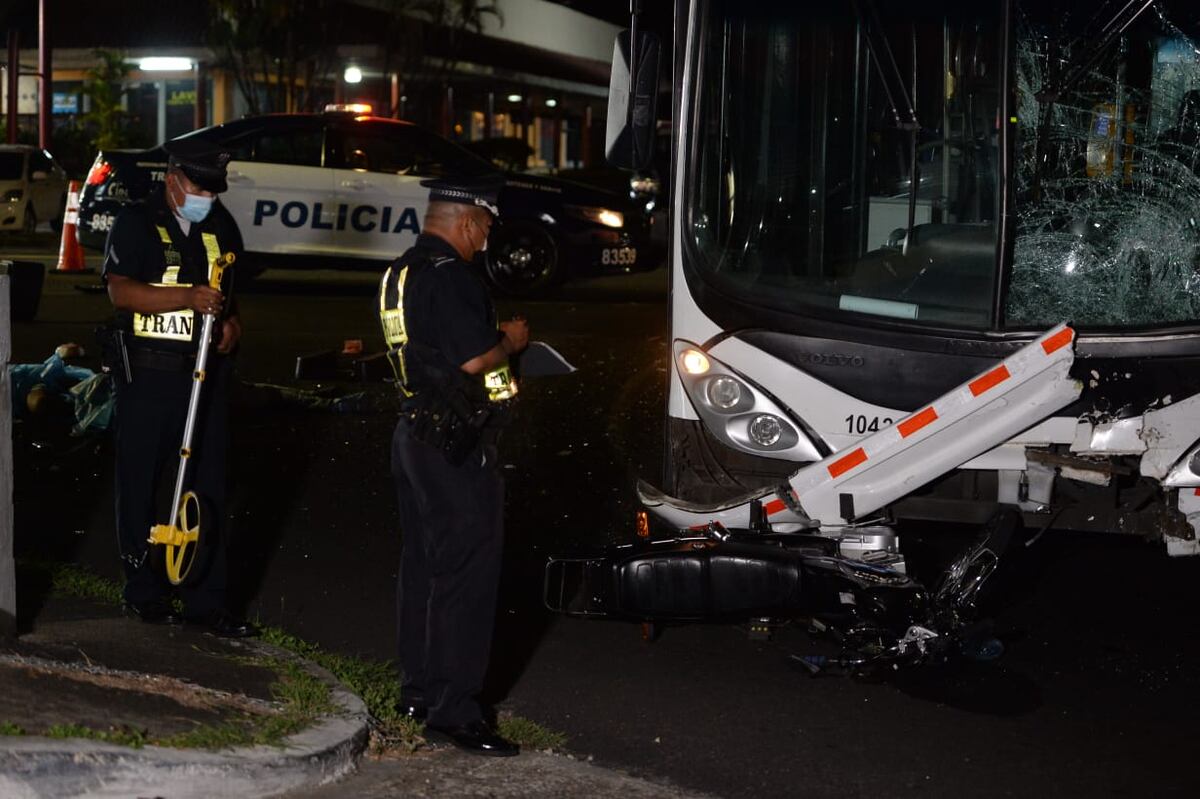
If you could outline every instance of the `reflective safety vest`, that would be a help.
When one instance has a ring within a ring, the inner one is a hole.
[[[410,380],[410,371],[405,352],[408,337],[404,315],[404,289],[410,268],[406,264],[398,269],[393,264],[385,273],[381,282],[379,294],[379,314],[385,341],[389,347],[388,359],[397,379],[397,386],[404,397],[413,397],[416,391]],[[480,376],[490,402],[499,402],[514,398],[519,389],[507,362]],[[389,297],[394,295],[394,299],[389,303]]]
[[[195,328],[195,314],[191,308],[171,312],[143,314],[138,312],[133,312],[133,335],[144,338],[191,342]],[[189,287],[194,284],[177,282],[182,263],[182,256],[175,247],[166,228],[160,225],[156,227],[163,247],[166,266],[160,281],[150,285],[161,287],[166,286],[178,286]],[[211,276],[212,265],[221,254],[216,234],[205,232],[202,236],[208,263],[206,275]]]

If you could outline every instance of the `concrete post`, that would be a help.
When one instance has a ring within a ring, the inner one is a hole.
[[[10,277],[7,264],[0,264],[0,638],[10,638],[16,635],[16,581],[13,551],[13,478],[11,389],[8,365],[11,358]]]

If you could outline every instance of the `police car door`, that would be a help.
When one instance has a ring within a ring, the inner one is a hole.
[[[339,168],[333,169],[338,201],[338,214],[333,235],[340,252],[355,257],[389,261],[412,245],[419,233],[427,202],[427,190],[420,186],[419,154],[413,151],[411,139],[412,125],[396,121],[347,118],[337,128]]]
[[[264,121],[262,126],[237,135],[229,144],[234,156],[228,167],[228,191],[220,198],[237,222],[247,251],[272,254],[318,256],[331,254],[335,248],[332,233],[336,218],[332,171],[324,166],[324,124],[322,118],[297,116]]]

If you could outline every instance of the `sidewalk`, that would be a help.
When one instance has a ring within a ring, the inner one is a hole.
[[[116,606],[50,594],[40,607],[23,609],[24,629],[16,641],[0,642],[0,798],[160,796],[164,797],[277,796],[311,799],[456,796],[525,797],[618,796],[628,799],[694,796],[673,786],[641,779],[567,755],[528,751],[515,758],[487,758],[442,745],[382,758],[362,757],[368,739],[368,714],[362,702],[342,687],[330,673],[283,650],[255,641],[221,639],[190,627],[152,626],[123,616]],[[297,720],[285,698],[322,693],[328,698],[300,729],[269,744],[249,744],[248,738],[268,738]]]
[[[367,741],[367,712],[362,702],[339,685],[330,674],[282,650],[257,642],[223,640],[189,627],[152,626],[123,617],[118,608],[93,602],[50,596],[36,613],[32,627],[14,641],[0,643],[0,768],[0,796],[10,799],[21,797],[128,796],[212,797],[216,795],[263,796],[330,781],[350,771]]]

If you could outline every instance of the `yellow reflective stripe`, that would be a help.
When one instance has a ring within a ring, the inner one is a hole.
[[[168,266],[162,277],[162,285],[178,285],[179,266]]]
[[[133,334],[139,337],[181,341],[191,341],[195,322],[194,312],[190,309],[180,311],[152,314],[143,314],[135,312],[133,316]]]
[[[165,227],[160,225],[156,227],[162,243],[171,246],[172,242],[168,231]]]
[[[389,266],[385,273],[381,282],[381,287],[379,293],[379,310],[381,314],[386,309],[386,298],[388,285],[392,270],[392,266]]]
[[[518,386],[512,375],[509,365],[506,363],[485,374],[483,378],[485,387],[490,401],[499,401],[513,398],[518,392]]]
[[[202,239],[206,252],[208,264],[208,269],[205,276],[211,277],[214,262],[220,257],[221,253],[219,244],[215,234],[206,232],[202,234]]]
[[[404,317],[403,294],[408,271],[407,267],[402,268],[396,280],[396,288],[397,294],[396,307],[392,308],[387,307],[388,279],[391,273],[390,266],[380,293],[380,317],[384,338],[388,346],[397,347],[403,345],[408,339]]]

